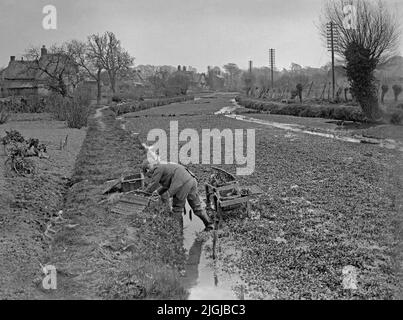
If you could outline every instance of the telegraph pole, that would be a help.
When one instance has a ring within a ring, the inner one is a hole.
[[[335,84],[336,86],[335,79],[335,49],[337,48],[338,36],[338,32],[337,28],[332,21],[327,24],[327,46],[329,51],[331,51],[332,65],[332,93],[333,101],[335,98]]]
[[[247,91],[248,89],[247,94],[249,97],[249,93],[252,93],[252,79],[253,67],[253,63],[251,59],[249,62],[249,79],[247,79],[247,83],[249,84],[249,89],[248,87]]]
[[[269,60],[271,72],[271,86],[273,90],[274,88],[274,76],[275,58],[275,49],[269,49],[270,60],[269,58]]]

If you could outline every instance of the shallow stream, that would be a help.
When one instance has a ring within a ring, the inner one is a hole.
[[[223,272],[218,260],[214,261],[212,255],[212,236],[206,235],[199,237],[196,235],[204,229],[204,225],[200,219],[194,214],[191,221],[188,213],[183,219],[184,231],[184,247],[187,251],[188,255],[183,282],[184,287],[189,293],[188,300],[237,300],[245,298],[239,292],[242,287],[242,283],[238,275],[234,274],[230,274]],[[218,250],[222,249],[218,242]],[[189,207],[187,204],[187,212],[189,212]],[[208,238],[208,240],[203,240],[200,238]]]

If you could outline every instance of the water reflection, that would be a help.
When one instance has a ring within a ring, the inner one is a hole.
[[[212,260],[211,252],[204,250],[206,246],[212,246],[212,240],[205,241],[196,237],[197,233],[203,230],[204,226],[200,219],[193,217],[193,221],[190,220],[189,213],[189,208],[187,205],[187,210],[188,214],[183,218],[184,228],[184,246],[188,253],[188,257],[185,270],[185,274],[182,280],[183,286],[188,292],[188,300],[238,300],[239,298],[234,290],[240,280],[234,275],[230,275],[223,272]]]

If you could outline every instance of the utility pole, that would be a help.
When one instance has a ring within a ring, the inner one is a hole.
[[[269,49],[270,59],[269,64],[270,62],[271,76],[271,86],[273,90],[274,88],[274,77],[275,59],[275,49]]]
[[[247,88],[247,94],[249,97],[249,95],[252,91],[252,76],[253,68],[253,64],[252,60],[249,60],[249,79],[247,79],[247,83],[249,86],[249,88]]]
[[[337,27],[332,21],[327,24],[327,45],[328,49],[331,53],[332,65],[332,95],[333,101],[335,98],[335,84],[336,86],[335,77],[335,50],[337,49],[338,35],[338,31]]]

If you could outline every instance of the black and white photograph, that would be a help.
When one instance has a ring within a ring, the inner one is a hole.
[[[397,0],[0,0],[0,300],[73,300],[144,301],[143,308],[150,308],[149,318],[251,318],[253,302],[265,305],[268,301],[397,300],[403,299],[403,1]]]

